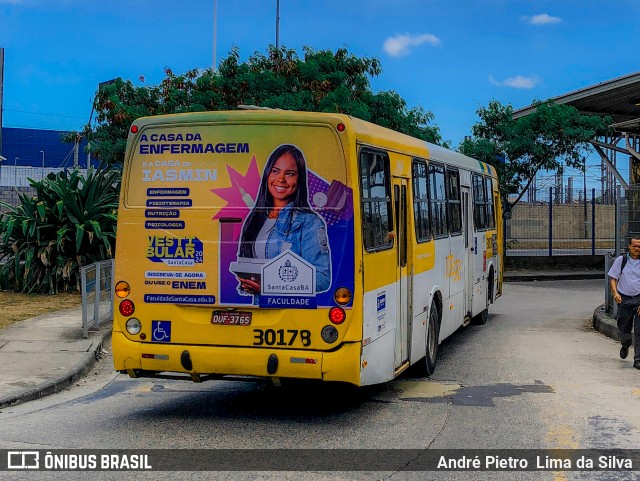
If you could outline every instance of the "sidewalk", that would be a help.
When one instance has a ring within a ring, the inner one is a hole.
[[[71,386],[90,371],[104,347],[108,349],[112,323],[108,321],[100,324],[99,329],[90,331],[88,339],[82,337],[82,311],[80,307],[74,308],[43,315],[16,323],[0,331],[0,409],[46,396],[63,390]]]
[[[0,409],[46,396],[70,387],[91,370],[103,349],[110,350],[111,321],[102,323],[97,330],[90,331],[88,340],[82,337],[82,315],[81,306],[40,316],[14,324],[0,331]],[[585,271],[506,271],[503,276],[506,282],[557,280],[602,279],[604,296],[604,272],[583,270]],[[617,339],[617,331],[615,321],[605,314],[603,309],[600,305],[594,312],[594,328],[608,336]]]

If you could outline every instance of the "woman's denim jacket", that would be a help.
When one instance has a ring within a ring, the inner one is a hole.
[[[323,292],[329,289],[331,281],[331,264],[326,225],[319,215],[311,211],[301,211],[289,204],[280,210],[274,227],[270,233],[266,245],[266,259],[272,259],[288,249],[316,267],[316,292]]]

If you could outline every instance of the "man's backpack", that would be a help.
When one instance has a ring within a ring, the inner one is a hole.
[[[622,262],[620,272],[620,276],[626,265],[628,258],[628,254],[626,255],[622,255]]]

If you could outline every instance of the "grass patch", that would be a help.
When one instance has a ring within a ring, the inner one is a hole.
[[[82,301],[81,296],[79,292],[71,293],[60,293],[55,295],[39,294],[28,294],[0,291],[0,329],[8,326],[16,322],[20,321],[48,313],[66,309],[80,305]]]

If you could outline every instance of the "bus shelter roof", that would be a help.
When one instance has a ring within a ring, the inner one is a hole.
[[[610,116],[612,120],[611,128],[623,132],[638,134],[640,130],[640,72],[630,74],[560,95],[551,99],[556,103],[570,105],[576,108],[580,113],[585,114],[604,116]],[[514,119],[526,116],[535,110],[535,106],[531,105],[514,111],[513,115]]]

